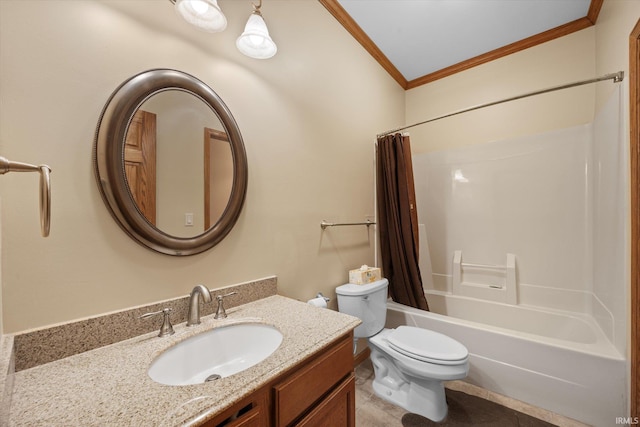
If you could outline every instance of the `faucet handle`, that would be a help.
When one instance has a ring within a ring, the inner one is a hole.
[[[235,291],[224,295],[217,295],[216,298],[218,304],[216,312],[214,319],[225,318],[227,317],[226,311],[224,307],[223,302],[224,298],[234,295],[238,293]]]
[[[234,295],[238,294],[236,293],[238,292],[234,291],[224,295],[217,295],[216,298],[218,300],[222,300],[224,298]]]
[[[163,314],[164,316],[162,325],[158,336],[161,337],[174,334],[175,332],[171,323],[170,316],[171,308],[166,308],[162,310],[155,312],[145,313],[138,318],[143,319],[151,317],[155,317],[156,315]]]

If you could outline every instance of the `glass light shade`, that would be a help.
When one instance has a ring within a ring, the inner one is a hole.
[[[270,37],[265,23],[261,15],[253,13],[250,17],[241,36],[237,39],[236,44],[241,53],[247,56],[258,59],[267,59],[273,57],[277,51],[277,46]]]
[[[202,30],[209,32],[219,32],[224,30],[228,24],[225,16],[218,5],[216,0],[176,0],[175,5],[176,10],[186,21]]]

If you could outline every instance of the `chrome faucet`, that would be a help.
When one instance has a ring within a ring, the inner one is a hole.
[[[199,301],[199,295],[201,295],[204,302],[211,302],[212,300],[211,294],[208,288],[201,284],[195,286],[191,292],[190,297],[188,316],[187,326],[190,326],[200,324]]]

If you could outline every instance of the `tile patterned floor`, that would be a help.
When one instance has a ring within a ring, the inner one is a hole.
[[[448,382],[446,391],[449,408],[448,416],[440,423],[436,423],[418,415],[410,413],[377,397],[372,389],[372,383],[374,376],[373,369],[369,358],[356,367],[356,427],[459,427],[463,426],[528,427],[548,427],[552,426],[571,427],[587,427],[583,424],[575,421],[526,404],[459,381]]]

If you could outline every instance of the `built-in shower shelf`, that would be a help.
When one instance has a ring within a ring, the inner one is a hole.
[[[462,262],[462,250],[455,250],[453,260],[453,294],[512,304],[517,304],[516,264],[514,254],[506,253],[506,265],[497,265]]]

